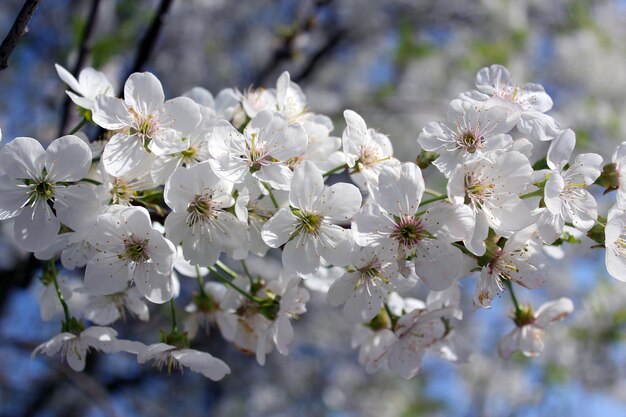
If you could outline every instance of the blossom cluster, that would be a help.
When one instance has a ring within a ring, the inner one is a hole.
[[[352,344],[368,373],[387,367],[406,379],[416,375],[428,350],[452,361],[466,361],[472,351],[460,332],[463,316],[460,280],[477,275],[473,308],[488,308],[504,291],[512,295],[514,331],[502,337],[498,349],[505,359],[517,350],[528,357],[541,354],[546,326],[571,314],[574,304],[564,297],[538,307],[518,303],[514,287],[539,288],[550,278],[548,258],[556,247],[583,233],[606,248],[606,269],[617,279],[626,281],[626,193],[620,173],[626,163],[626,141],[617,149],[612,162],[604,165],[601,156],[589,153],[572,157],[576,140],[574,131],[563,127],[548,113],[554,103],[539,84],[515,84],[506,68],[496,65],[478,71],[475,90],[464,92],[450,102],[445,121],[429,123],[416,138],[421,152],[416,162],[402,162],[394,156],[391,138],[371,128],[356,111],[344,110],[346,128],[336,137],[332,119],[309,111],[303,90],[283,72],[274,88],[225,89],[215,96],[200,86],[167,101],[160,81],[151,73],[134,73],[126,81],[121,99],[105,75],[88,67],[76,79],[59,65],[57,71],[84,120],[71,134],[54,140],[46,150],[35,138],[17,137],[0,148],[0,220],[11,221],[17,246],[47,262],[41,276],[40,314],[45,321],[63,313],[62,332],[35,350],[49,355],[60,353],[74,370],[83,370],[88,352],[127,352],[168,371],[185,367],[217,381],[231,371],[224,361],[191,347],[214,327],[243,353],[254,354],[260,365],[274,348],[285,356],[294,337],[292,321],[306,312],[311,291],[324,294],[329,305],[342,308],[344,319],[354,326]],[[129,315],[148,322],[153,304],[171,303],[172,327],[150,343],[120,338],[111,325]],[[588,189],[593,183],[617,194],[617,201],[606,217],[599,216],[596,201]],[[187,296],[184,321],[177,323],[175,300],[181,300],[179,276],[195,277],[198,286],[192,297]],[[427,188],[421,171],[429,169],[446,181],[445,193]],[[80,128],[94,123],[105,134],[91,143]],[[84,278],[77,284],[62,279],[57,270],[75,270]]]

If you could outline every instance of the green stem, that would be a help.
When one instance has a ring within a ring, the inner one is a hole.
[[[440,193],[434,190],[427,188],[425,188],[424,192],[427,194],[432,195],[430,196],[438,197],[442,195],[442,193]]]
[[[421,201],[420,207],[437,201],[443,200],[447,198],[447,195],[443,194],[444,195],[439,195],[430,199],[425,200]]]
[[[261,182],[268,192],[271,200],[275,208],[278,209],[280,208],[278,203],[276,199],[270,186],[265,182]]]
[[[170,306],[172,321],[172,332],[173,334],[178,332],[176,316],[175,304],[174,303],[174,298],[171,298],[170,301]]]
[[[245,260],[242,260],[241,262],[244,270],[244,272],[247,276],[250,282],[251,287],[251,289],[254,284],[254,280],[248,268],[247,264]]]
[[[69,135],[71,135],[77,132],[88,122],[87,118],[83,118],[80,123],[73,128],[69,133]]]
[[[96,180],[95,180],[88,178],[84,178],[79,181],[89,183],[95,185],[101,185],[102,183]]]
[[[513,282],[509,279],[505,279],[504,282],[508,289],[513,303],[514,304],[516,317],[521,313],[521,308],[517,299],[515,295],[512,283]]]
[[[63,331],[68,331],[67,326],[70,322],[70,318],[69,309],[59,286],[57,278],[57,273],[54,259],[50,259],[48,266],[56,291],[59,300],[62,306],[64,313],[65,321],[63,325]]]
[[[214,273],[217,278],[223,283],[228,286],[229,286],[238,292],[245,297],[254,302],[259,304],[263,301],[255,297],[232,282],[228,279],[220,272],[214,267],[210,265],[209,270]]]
[[[206,296],[206,293],[204,289],[204,284],[202,276],[200,272],[200,269],[198,265],[195,265],[196,275],[197,280],[199,288],[200,294],[204,296]]]
[[[455,242],[454,242],[450,244],[453,244],[451,245],[459,249],[464,253],[474,258],[478,259],[479,257],[470,251],[462,244]]]
[[[347,168],[347,165],[345,164],[338,166],[324,173],[322,176],[325,177],[329,176],[335,173],[343,170]]]
[[[540,188],[534,191],[519,196],[520,199],[525,199],[535,197],[542,197],[544,193],[544,190]]]
[[[236,279],[239,275],[239,274],[231,269],[226,265],[222,262],[218,260],[216,263],[217,267],[218,266],[234,279],[235,277]]]

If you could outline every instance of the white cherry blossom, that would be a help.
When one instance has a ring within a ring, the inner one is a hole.
[[[238,248],[247,248],[247,231],[246,224],[237,219],[234,215],[224,210],[234,205],[235,201],[231,195],[233,184],[216,176],[211,167],[210,163],[206,161],[189,168],[178,167],[165,185],[164,196],[165,201],[172,210],[166,219],[165,224],[166,234],[169,239],[177,244],[182,244],[184,257],[193,264],[203,266],[213,265],[223,251],[231,254]]]
[[[520,351],[524,356],[531,357],[539,356],[544,348],[544,344],[543,339],[546,327],[554,322],[562,320],[572,313],[574,308],[572,301],[567,298],[560,298],[560,299],[548,302],[540,306],[536,312],[532,312],[530,306],[522,308],[521,316],[513,317],[517,327],[511,332],[501,338],[498,344],[498,350],[499,354],[502,358],[507,359],[516,351]]]
[[[85,68],[81,70],[77,79],[68,71],[60,65],[55,64],[56,71],[59,76],[73,91],[66,91],[66,93],[75,104],[80,107],[88,110],[92,110],[96,98],[101,95],[114,97],[115,92],[111,83],[105,74],[92,68]]]
[[[485,242],[490,226],[500,235],[508,235],[512,232],[520,230],[532,223],[530,209],[519,197],[527,188],[531,181],[533,170],[527,158],[521,153],[513,151],[504,153],[492,159],[488,158],[460,165],[451,174],[448,184],[448,195],[451,201],[456,204],[466,203],[471,207],[476,219],[472,237],[464,242],[466,247],[476,255],[482,256],[486,249]]]
[[[336,265],[345,265],[348,260],[345,248],[349,248],[350,240],[347,230],[334,223],[348,222],[361,206],[361,194],[355,186],[347,183],[338,183],[328,187],[324,186],[322,174],[312,162],[304,161],[294,171],[289,198],[291,208],[282,208],[263,226],[262,233],[263,240],[271,247],[278,247],[286,243],[282,253],[283,266],[303,276],[318,271],[321,257]]]
[[[437,152],[440,156],[432,163],[448,178],[457,165],[481,158],[491,151],[505,150],[511,146],[513,142],[512,138],[507,134],[515,125],[517,119],[510,109],[498,102],[472,103],[457,99],[451,102],[449,106],[446,124],[431,122],[423,129],[418,138],[418,142],[423,150]]]
[[[110,175],[121,176],[130,172],[140,172],[142,164],[146,162],[149,154],[165,155],[183,151],[190,146],[186,136],[202,121],[198,105],[189,98],[181,97],[165,101],[164,94],[160,81],[150,73],[133,73],[124,86],[124,100],[114,97],[100,96],[96,99],[93,109],[93,122],[106,129],[120,132],[114,135],[105,146],[102,157],[105,168]]]
[[[134,282],[141,294],[153,303],[163,303],[172,298],[175,289],[171,274],[176,250],[174,245],[153,228],[147,210],[140,207],[121,207],[116,211],[102,214],[98,218],[98,223],[89,234],[88,242],[98,251],[87,264],[85,275],[85,287],[94,295],[109,295],[125,290],[130,282]]]
[[[14,218],[14,236],[19,246],[24,250],[33,252],[45,249],[54,242],[62,224],[74,230],[79,230],[89,225],[89,214],[97,209],[99,204],[92,185],[77,182],[86,177],[91,163],[91,153],[88,146],[76,136],[63,136],[50,144],[46,151],[36,139],[24,137],[17,138],[0,148],[0,164],[6,173],[0,177],[0,220]]]
[[[173,370],[181,370],[187,368],[194,372],[199,373],[208,378],[214,381],[222,380],[225,375],[230,374],[230,368],[221,360],[209,354],[209,353],[187,348],[180,348],[164,343],[157,343],[147,346],[138,352],[137,357],[137,361],[141,364],[152,361],[155,367],[160,370],[164,368],[170,372]]]

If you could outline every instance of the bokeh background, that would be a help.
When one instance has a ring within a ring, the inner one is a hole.
[[[42,322],[37,306],[39,264],[2,237],[0,241],[0,416],[336,416],[626,416],[626,285],[610,278],[604,268],[603,249],[591,249],[589,240],[565,248],[567,261],[556,261],[544,290],[518,293],[520,300],[535,305],[564,295],[573,298],[576,310],[571,318],[550,328],[543,356],[532,361],[517,355],[505,362],[496,356],[497,339],[512,328],[509,299],[501,297],[491,310],[472,311],[471,299],[476,277],[462,280],[466,316],[461,331],[475,352],[468,364],[452,364],[428,354],[421,374],[408,382],[389,372],[366,375],[349,344],[351,331],[339,312],[326,304],[322,296],[314,294],[307,313],[295,325],[295,337],[289,357],[272,354],[264,368],[225,343],[216,331],[196,344],[228,362],[233,373],[217,384],[192,373],[168,375],[137,365],[131,355],[91,355],[85,373],[74,373],[57,358],[30,357],[33,348],[59,331],[59,321]],[[626,6],[625,0],[174,0],[152,54],[143,67],[159,76],[170,98],[199,85],[215,93],[226,87],[274,86],[277,76],[286,69],[303,88],[313,112],[329,114],[335,123],[335,136],[344,128],[341,112],[348,107],[362,114],[368,124],[391,137],[398,159],[413,160],[419,153],[416,138],[426,122],[444,120],[448,101],[471,87],[478,69],[496,63],[507,65],[517,82],[533,81],[543,84],[556,103],[551,114],[564,126],[576,130],[579,151],[594,151],[607,158],[626,135]],[[97,13],[84,64],[103,70],[119,88],[136,59],[138,46],[162,1],[126,0],[44,0],[0,79],[0,125],[5,141],[17,136],[32,136],[47,144],[79,120],[70,107],[69,119],[63,120],[64,86],[56,76],[54,62],[73,69],[91,8],[97,4]],[[159,328],[168,326],[167,312],[154,307],[150,325],[129,321],[117,327],[121,337],[132,337],[154,343]],[[23,0],[0,1],[0,36],[7,32]],[[603,215],[615,196],[599,197]],[[438,179],[432,168],[426,172],[427,181]],[[182,297],[190,297],[184,277]]]

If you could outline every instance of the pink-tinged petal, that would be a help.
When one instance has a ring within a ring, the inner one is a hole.
[[[320,257],[316,249],[314,239],[313,237],[307,234],[301,234],[287,243],[284,248],[282,254],[282,262],[286,269],[297,273],[300,275],[305,275],[313,273],[319,269],[320,261]]]
[[[519,349],[519,341],[521,334],[521,329],[517,328],[501,338],[498,343],[498,352],[501,358],[505,359],[509,359],[511,355]]]
[[[31,179],[40,175],[44,167],[43,163],[45,152],[42,146],[37,140],[27,137],[18,137],[4,145],[0,150],[0,165],[5,174],[11,178],[27,179]]]
[[[361,192],[354,185],[346,183],[337,183],[324,189],[320,198],[315,203],[317,210],[325,216],[335,221],[340,222],[348,221],[360,210],[362,199]]]
[[[162,304],[170,300],[174,294],[174,283],[171,275],[165,275],[157,273],[150,263],[140,263],[142,264],[137,264],[134,270],[133,279],[140,293],[146,297],[150,301],[157,304]]]
[[[295,170],[293,175],[289,197],[290,204],[296,208],[309,211],[315,208],[315,202],[321,195],[324,189],[324,182],[321,171],[310,161],[303,161]]]
[[[129,276],[128,264],[118,258],[117,253],[107,252],[97,252],[90,260],[87,264],[85,274],[85,286],[89,291],[90,294],[97,295],[106,295],[111,294],[125,290],[128,286]]]
[[[179,97],[167,101],[163,104],[163,108],[169,117],[164,122],[169,123],[169,127],[180,132],[184,136],[188,136],[199,124],[202,118],[198,104],[189,98],[185,97]]]
[[[144,148],[143,144],[139,137],[135,135],[127,135],[122,133],[118,133],[112,137],[106,145],[103,151],[102,158],[105,169],[110,176],[121,177],[138,168],[143,161],[149,156]]]
[[[102,95],[97,97],[93,105],[92,116],[93,121],[99,126],[109,130],[118,130],[132,125],[131,115],[128,108],[123,100],[115,97]]]
[[[534,325],[541,328],[547,327],[550,323],[562,320],[572,313],[574,309],[573,300],[563,297],[556,300],[543,304],[536,312],[536,320]]]
[[[290,209],[286,208],[282,208],[275,213],[275,215],[266,222],[262,229],[262,236],[263,240],[268,246],[276,248],[287,242],[294,231],[298,222],[298,218],[291,213]]]
[[[397,341],[391,348],[388,357],[389,366],[392,370],[405,379],[409,379],[415,376],[420,369],[425,350],[419,346],[415,346],[407,342]]]
[[[45,249],[54,242],[60,229],[60,225],[59,221],[46,202],[38,202],[33,207],[29,206],[25,207],[15,218],[14,225],[14,235],[16,242],[21,249],[26,251],[33,252],[39,251]]]
[[[50,180],[54,182],[73,182],[78,181],[86,176],[91,165],[92,155],[90,148],[85,142],[76,136],[70,135],[58,138],[51,143],[46,151],[44,162]]]
[[[132,106],[138,113],[145,114],[154,114],[164,103],[164,92],[160,81],[152,74],[147,71],[142,73],[132,73],[124,85],[124,100],[128,106]]]

